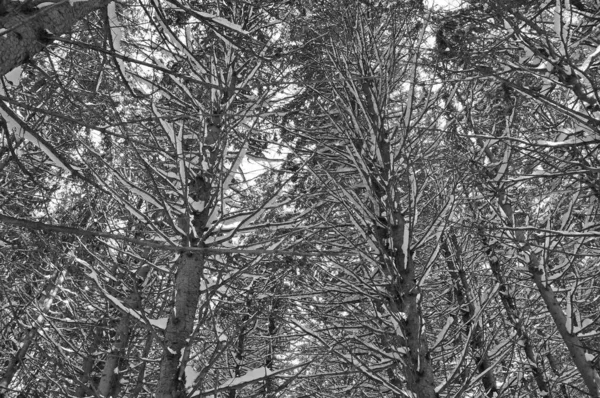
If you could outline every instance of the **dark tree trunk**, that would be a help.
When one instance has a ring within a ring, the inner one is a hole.
[[[87,1],[76,2],[72,5],[67,1],[62,1],[53,5],[39,9],[35,7],[28,11],[27,7],[17,2],[9,3],[8,7],[0,17],[0,55],[0,76],[3,76],[16,67],[26,62],[52,41],[52,36],[59,36],[70,31],[73,25],[84,17],[92,12],[107,6],[110,0],[91,0]]]
[[[178,268],[175,281],[175,304],[168,321],[164,342],[165,348],[160,367],[160,375],[156,392],[156,398],[174,398],[185,395],[185,388],[184,371],[186,364],[184,358],[184,351],[193,330],[195,316],[200,296],[200,280],[203,272],[204,258],[203,253],[182,253],[178,263]]]

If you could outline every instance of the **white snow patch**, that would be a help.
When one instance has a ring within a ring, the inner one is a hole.
[[[21,81],[21,76],[23,68],[22,66],[18,66],[5,75],[5,78],[11,85],[15,87],[19,86],[19,85]],[[4,29],[0,29],[0,33],[3,33],[1,32]]]
[[[191,365],[187,365],[185,369],[185,376],[186,384],[185,386],[188,391],[192,389],[195,381],[196,379],[200,374],[200,372],[195,371]]]
[[[160,318],[158,319],[148,319],[149,323],[154,326],[160,329],[166,329],[168,318]]]
[[[248,34],[248,32],[244,30],[241,26],[221,17],[204,12],[196,11],[197,14],[205,18],[210,19],[215,22],[225,27],[243,34]]]
[[[265,367],[258,368],[248,371],[245,375],[238,377],[233,378],[226,381],[219,387],[219,389],[233,387],[242,384],[247,383],[265,378],[272,374],[274,372],[269,369]]]
[[[442,341],[446,335],[448,330],[453,323],[454,323],[454,319],[452,316],[448,316],[446,323],[438,335],[435,342],[432,347],[432,350],[438,346]]]
[[[596,358],[595,357],[594,355],[589,353],[585,353],[585,357],[587,361],[592,361]]]

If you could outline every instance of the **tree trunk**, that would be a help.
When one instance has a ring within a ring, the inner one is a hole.
[[[495,279],[499,283],[500,300],[507,314],[508,321],[512,326],[527,358],[527,362],[541,395],[550,398],[552,397],[551,391],[546,380],[543,370],[538,365],[539,360],[525,327],[525,324],[504,274],[501,269],[499,259],[494,250],[489,244],[484,234],[480,231],[480,236],[483,242],[485,252]]]
[[[390,309],[395,312],[406,342],[407,354],[404,367],[404,371],[408,388],[419,398],[437,398],[439,394],[435,393],[435,385],[429,350],[423,322],[420,304],[421,294],[417,282],[415,265],[409,248],[405,254],[403,247],[410,248],[409,243],[404,245],[404,240],[410,240],[409,234],[405,234],[405,226],[407,222],[402,214],[394,214],[395,219],[401,221],[396,225],[392,227],[392,238],[394,242],[393,247],[397,249],[394,258],[393,292]]]
[[[185,395],[185,386],[184,373],[186,364],[184,358],[184,352],[193,330],[195,316],[200,294],[200,283],[205,258],[203,253],[182,253],[178,263],[178,268],[175,279],[175,304],[168,321],[165,333],[164,352],[160,367],[160,374],[156,392],[156,398],[177,398]]]
[[[453,283],[462,320],[465,327],[465,336],[472,335],[469,343],[479,374],[483,374],[482,381],[487,396],[491,398],[498,394],[495,378],[487,351],[484,336],[484,332],[480,322],[476,321],[477,313],[477,309],[473,302],[474,298],[463,268],[457,265],[461,260],[462,253],[455,234],[451,232],[448,237],[442,240],[442,248],[446,262],[447,267]]]
[[[110,0],[88,0],[71,4],[69,1],[62,0],[54,5],[39,9],[34,7],[31,13],[18,2],[9,3],[9,8],[5,15],[0,15],[0,38],[0,76],[3,76],[16,67],[26,62],[52,41],[51,37],[68,33],[75,23],[90,13],[106,6]]]
[[[82,398],[93,394],[93,390],[90,388],[89,383],[95,360],[95,356],[92,354],[97,351],[101,336],[100,324],[97,326],[93,326],[90,331],[90,335],[92,336],[92,341],[88,349],[88,355],[84,358],[82,366],[82,375],[80,380],[79,385],[76,391],[76,395],[78,398]]]
[[[276,316],[276,312],[280,304],[279,299],[273,297],[271,307],[268,319],[268,332],[267,355],[265,359],[265,367],[272,371],[274,367],[275,351],[274,347],[278,329]],[[276,394],[276,389],[272,377],[266,377],[264,389],[265,393],[265,398],[274,398]],[[276,294],[276,289],[272,289],[273,296]]]
[[[529,258],[528,266],[529,270],[532,274],[533,280],[564,342],[567,347],[575,365],[581,375],[584,382],[589,391],[590,396],[595,397],[600,397],[600,377],[593,367],[591,363],[587,361],[583,346],[577,335],[571,332],[567,328],[567,318],[562,309],[550,285],[546,284],[542,269],[536,254],[531,249],[528,244],[522,249]]]
[[[137,398],[142,390],[144,386],[145,374],[147,361],[142,361],[140,367],[138,374],[136,385],[131,396],[133,398]],[[153,337],[152,332],[148,332],[145,345],[142,356],[142,358],[147,358],[150,351],[152,347]]]
[[[575,333],[573,333],[567,329],[567,318],[551,286],[547,281],[543,267],[539,260],[538,255],[534,251],[522,232],[519,231],[514,234],[514,241],[524,259],[532,276],[533,281],[549,312],[562,339],[567,347],[572,359],[592,397],[600,397],[600,378],[590,362],[588,362],[585,356],[585,351],[581,342]],[[499,205],[506,215],[507,223],[508,227],[521,227],[520,223],[515,222],[515,214],[511,203],[509,203],[503,190],[500,190],[497,197]]]
[[[110,352],[106,361],[98,387],[98,390],[101,395],[105,397],[117,397],[116,390],[119,372],[118,368],[120,359],[124,356],[124,352],[129,340],[130,324],[130,314],[122,314],[118,325],[116,331],[115,341],[112,345]]]

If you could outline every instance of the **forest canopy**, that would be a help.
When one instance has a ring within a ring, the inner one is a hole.
[[[54,0],[0,1],[0,398],[49,397],[264,398],[343,397],[437,398],[448,397],[600,397],[600,269],[596,269],[600,252],[600,95],[600,4],[591,0],[521,1],[465,0],[450,7],[417,0]]]

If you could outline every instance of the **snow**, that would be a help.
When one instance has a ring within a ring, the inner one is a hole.
[[[14,119],[7,115],[4,111],[0,110],[0,114],[4,119],[8,123],[9,127],[17,127],[20,136],[35,145],[45,153],[50,159],[55,166],[64,170],[70,173],[68,166],[62,161],[54,151],[43,142],[29,132],[22,129]]]
[[[511,152],[510,148],[513,148],[509,146],[506,150],[501,164],[499,169],[494,179],[495,182],[499,181],[503,178],[506,173],[510,159]]]
[[[149,323],[154,326],[160,329],[166,329],[167,321],[168,323],[168,318],[160,318],[158,319],[148,319]]]
[[[407,269],[408,263],[409,250],[410,228],[408,220],[404,220],[404,230],[402,239],[402,253],[404,254],[403,258],[404,260],[404,264],[402,264],[402,269]]]
[[[204,210],[205,206],[205,202],[203,201],[192,201],[191,206],[191,207],[194,211],[201,212]]]
[[[13,86],[15,87],[19,86],[19,85],[21,81],[21,76],[23,68],[22,66],[18,66],[5,75],[5,79]],[[0,29],[0,34],[1,34],[4,29]]]
[[[153,102],[152,107],[153,112],[157,117],[162,127],[169,137],[169,138],[174,146],[176,145],[175,137],[175,133],[172,125],[163,119],[161,114],[159,112],[155,104]]]
[[[246,142],[243,147],[240,151],[234,163],[231,167],[223,183],[222,188],[223,192],[227,191],[235,174],[237,173],[239,168],[245,157],[248,147],[248,142]]]
[[[573,333],[576,334],[580,332],[582,330],[586,328],[594,323],[593,320],[587,318],[582,321],[580,326],[577,326],[573,328]]]
[[[195,371],[193,367],[191,365],[187,365],[185,369],[185,376],[186,384],[185,386],[188,391],[192,389],[195,381],[196,379],[200,374],[200,372]]]
[[[162,204],[157,201],[156,199],[146,192],[141,189],[136,187],[132,184],[124,179],[116,173],[113,173],[117,178],[128,190],[134,194],[136,194],[142,198],[142,199],[148,203],[150,203],[159,208],[163,208]]]
[[[399,337],[405,338],[405,336],[401,327],[398,321],[394,315],[393,314],[391,320],[394,327],[394,330]],[[404,313],[400,313],[400,316],[404,315],[402,314]]]
[[[595,357],[594,355],[589,353],[585,353],[585,356],[586,360],[591,362],[592,361],[596,358]]]
[[[204,18],[206,18],[212,20],[212,21],[230,29],[238,32],[244,34],[248,34],[248,32],[243,29],[240,25],[233,23],[221,17],[216,16],[205,12],[196,12],[196,13]]]
[[[113,45],[115,51],[120,51],[121,47],[122,29],[119,25],[119,20],[116,11],[115,2],[108,3],[107,9],[110,26],[111,34]],[[120,64],[122,64],[123,60],[120,60]]]
[[[590,65],[594,58],[600,54],[600,44],[593,53],[588,56],[579,69],[584,72],[588,69]]]
[[[103,291],[104,295],[110,300],[118,307],[125,312],[130,314],[134,316],[139,319],[139,314],[135,311],[131,309],[126,306],[117,298],[113,296],[105,291]]]
[[[271,375],[274,372],[265,367],[258,368],[248,371],[245,375],[229,379],[222,384],[218,389],[229,388],[262,379]]]
[[[121,50],[121,43],[123,35],[122,26],[120,21],[117,15],[115,5],[115,1],[109,3],[107,7],[107,11],[111,34],[112,41],[112,45],[116,53],[119,53]],[[123,59],[118,57],[115,57],[118,67],[122,75],[127,81],[131,83],[131,76],[127,73]],[[72,1],[83,1],[81,0],[69,0],[72,6]]]
[[[435,342],[432,347],[432,350],[436,348],[442,341],[447,333],[448,330],[450,326],[454,323],[454,319],[452,316],[448,316],[446,323],[438,335]]]
[[[561,55],[566,55],[565,44],[568,40],[568,30],[569,32],[568,19],[570,18],[563,18],[563,6],[561,1],[557,0],[554,12],[554,30],[556,34],[561,40],[561,44],[559,48]]]
[[[514,30],[510,24],[507,20],[504,20],[504,26],[507,31],[507,34],[510,35],[514,32]]]

